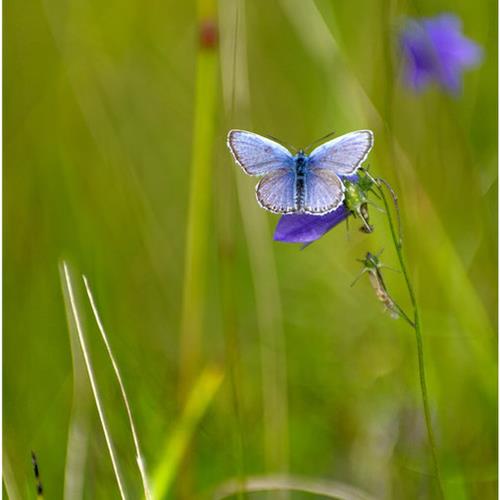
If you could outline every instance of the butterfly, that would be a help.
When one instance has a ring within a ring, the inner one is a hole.
[[[278,142],[251,132],[240,130],[230,130],[227,137],[227,144],[235,161],[247,175],[263,177],[256,186],[257,200],[261,207],[274,213],[283,214],[301,214],[322,215],[332,212],[343,203],[345,188],[341,178],[353,175],[365,160],[373,145],[373,133],[369,130],[355,131],[330,140],[317,147],[308,155],[303,149],[294,154]]]

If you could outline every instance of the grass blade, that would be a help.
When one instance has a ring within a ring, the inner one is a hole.
[[[101,320],[87,279],[85,275],[82,275],[83,280],[89,301],[100,333],[104,343],[120,388],[120,390],[126,409],[130,427],[136,452],[136,459],[142,481],[145,497],[147,500],[151,500],[151,495],[146,473],[145,466],[143,459],[130,405],[128,400],[123,382],[117,363],[115,359]]]
[[[21,496],[19,490],[9,457],[5,448],[5,442],[3,443],[2,458],[2,476],[5,489],[7,496],[10,500],[20,500]]]
[[[84,480],[89,438],[89,413],[90,393],[87,378],[85,364],[78,340],[78,334],[73,316],[67,313],[67,323],[69,334],[72,363],[73,381],[73,389],[72,404],[68,429],[64,478],[64,486],[63,499],[68,500],[78,500],[83,498]],[[64,297],[66,310],[70,310],[69,298],[66,293]],[[61,287],[65,290],[65,282],[61,271]]]
[[[302,492],[340,500],[374,500],[374,498],[366,493],[350,485],[335,481],[287,475],[270,475],[268,476],[260,476],[248,477],[244,483],[239,480],[232,479],[221,485],[216,491],[213,497],[214,500],[221,500],[231,496],[240,491],[248,492],[293,491]]]
[[[63,260],[60,267],[61,276],[63,280],[63,294],[65,298],[67,316],[74,321],[79,342],[82,352],[91,387],[105,439],[121,498],[126,499],[124,483],[119,468],[118,463],[107,422],[105,416],[91,362],[86,343],[80,316],[76,302],[74,289],[67,263]]]
[[[161,460],[153,474],[153,498],[158,499],[164,498],[167,495],[190,440],[199,422],[213,398],[222,381],[223,375],[220,369],[216,367],[209,367],[204,370],[199,377],[190,394],[184,410],[176,427],[171,435],[167,438]]]
[[[77,396],[73,400],[68,435],[64,480],[64,494],[63,498],[66,500],[75,500],[83,497],[83,487],[86,457],[87,457],[88,435],[87,401],[81,402]],[[74,391],[75,395],[81,394],[79,391]]]

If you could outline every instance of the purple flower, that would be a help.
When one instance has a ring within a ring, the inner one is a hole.
[[[290,243],[298,243],[309,244],[318,239],[327,232],[347,218],[351,213],[343,203],[334,211],[322,216],[305,214],[283,215],[277,224],[273,240]]]
[[[445,14],[431,18],[424,18],[417,20],[409,20],[399,36],[405,64],[405,77],[407,84],[417,91],[422,89],[432,81],[435,81],[451,93],[456,94],[461,90],[462,73],[465,69],[478,65],[482,58],[482,48],[477,44],[464,36],[461,32],[462,28],[460,19],[456,16],[451,14]]]
[[[352,212],[346,205],[346,201],[335,210],[325,215],[295,214],[283,215],[280,219],[276,227],[273,240],[288,243],[304,243],[303,248],[313,242],[320,238],[334,227],[346,219]],[[342,176],[343,181],[349,181],[358,185],[360,178],[358,174],[348,176]]]

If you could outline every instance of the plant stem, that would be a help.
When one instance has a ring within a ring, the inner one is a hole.
[[[408,316],[399,304],[394,301],[391,296],[391,299],[395,306],[398,312],[403,319],[413,328],[415,328],[415,324],[414,323]]]
[[[186,240],[179,354],[180,361],[179,384],[180,401],[184,404],[199,371],[203,355],[204,314],[207,302],[207,257],[210,249],[212,200],[212,184],[214,161],[215,128],[217,113],[218,85],[219,75],[218,53],[217,0],[197,0],[198,45],[196,61],[195,101],[189,201]],[[178,480],[179,489],[178,498],[193,498],[192,487],[190,454],[188,449],[183,457],[184,462]],[[169,477],[165,484],[173,478]]]
[[[413,326],[416,337],[418,361],[420,385],[421,389],[428,439],[431,450],[432,460],[440,498],[445,499],[438,459],[431,417],[426,379],[423,343],[420,321],[420,317],[415,294],[409,275],[402,250],[402,241],[399,233],[396,233],[394,222],[392,218],[387,199],[382,186],[384,186],[391,191],[391,196],[395,195],[385,181],[377,179],[376,186],[382,198],[386,211],[391,234],[400,265],[406,284],[413,310],[414,317]],[[394,199],[395,205],[397,209],[396,199]]]
[[[198,0],[199,44],[197,58],[192,158],[185,256],[184,283],[181,318],[180,351],[180,388],[181,400],[185,399],[198,372],[202,355],[203,317],[206,300],[206,288],[207,270],[206,261],[209,248],[211,207],[212,199],[213,156],[218,90],[218,73],[216,0]]]

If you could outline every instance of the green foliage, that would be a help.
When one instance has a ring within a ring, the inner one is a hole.
[[[86,376],[73,358],[58,270],[59,260],[68,258],[89,280],[133,409],[147,471],[152,476],[165,461],[174,477],[166,477],[172,497],[207,498],[227,479],[285,473],[347,484],[376,498],[436,498],[421,405],[414,338],[405,323],[383,315],[367,280],[349,287],[359,269],[356,257],[384,247],[384,263],[395,268],[397,260],[382,213],[370,210],[371,235],[339,227],[305,250],[271,241],[277,216],[263,212],[254,202],[254,179],[247,179],[232,163],[224,141],[228,128],[235,126],[278,137],[300,148],[334,129],[338,134],[365,128],[374,130],[375,144],[369,160],[371,174],[386,178],[398,193],[407,261],[420,308],[432,416],[447,499],[494,499],[497,486],[497,357],[497,8],[495,2],[437,2],[300,0],[219,2],[220,60],[205,61],[212,88],[197,88],[198,14],[190,2],[74,1],[7,2],[4,23],[4,296],[3,373],[4,489],[14,498],[36,498],[30,451],[35,451],[46,498],[63,498],[69,440],[78,438],[84,499],[119,498],[116,482]],[[395,37],[402,16],[429,15],[452,10],[463,19],[464,33],[485,47],[485,60],[477,70],[465,74],[463,94],[456,100],[433,88],[419,96],[402,86]],[[85,330],[93,367],[129,498],[140,498],[143,492],[128,422],[110,362],[88,307]],[[189,386],[181,385],[182,327],[189,315],[185,278],[188,258],[202,262],[204,287],[197,289],[196,320],[202,323],[195,373]],[[217,393],[214,382],[185,416],[203,366],[223,366],[225,376]],[[401,275],[385,273],[387,288],[409,310]],[[191,182],[199,162],[207,162],[209,174],[193,188]],[[201,120],[211,144],[194,139]],[[199,217],[188,223],[189,206]],[[295,492],[289,498],[312,498]]]

